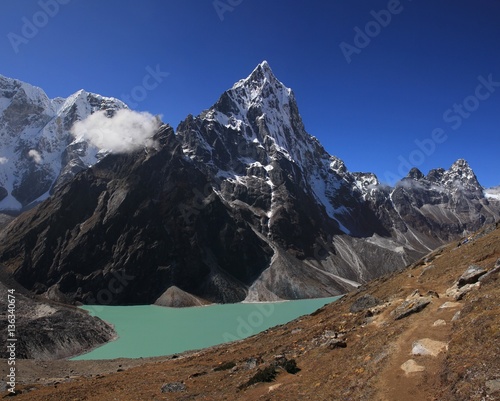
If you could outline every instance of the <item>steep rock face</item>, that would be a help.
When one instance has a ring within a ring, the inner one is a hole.
[[[499,218],[500,204],[485,195],[468,163],[460,159],[448,170],[434,169],[426,176],[415,168],[393,188],[382,185],[373,173],[351,173],[340,158],[329,155],[317,140],[306,132],[292,91],[276,79],[267,63],[263,62],[246,78],[224,93],[212,107],[196,117],[190,116],[178,126],[176,136],[170,127],[164,125],[156,135],[154,146],[126,155],[111,154],[56,189],[52,198],[18,218],[2,232],[0,240],[0,260],[9,265],[22,285],[39,293],[56,294],[87,303],[154,303],[179,306],[208,301],[217,302],[257,301],[316,297],[341,294],[375,277],[402,267],[437,246]],[[70,155],[77,143],[66,148],[63,160]]]
[[[49,99],[43,90],[23,82],[0,76],[0,210],[19,210],[35,201],[44,199],[65,181],[72,178],[75,174],[97,161],[99,150],[80,138],[75,138],[70,134],[70,130],[75,121],[81,120],[100,109],[112,113],[127,106],[121,101],[86,92],[82,90],[65,99],[60,98]]]
[[[214,106],[197,117],[190,117],[178,126],[177,132],[183,142],[184,152],[212,177],[223,198],[230,202],[240,201],[249,206],[264,209],[269,215],[268,227],[272,237],[274,229],[279,229],[282,214],[286,211],[285,220],[303,222],[294,226],[296,230],[308,225],[310,219],[314,220],[314,230],[325,221],[323,214],[328,214],[327,232],[360,235],[386,232],[376,222],[368,209],[362,214],[353,215],[352,211],[362,206],[361,197],[367,186],[379,183],[374,175],[350,174],[341,160],[328,154],[319,142],[305,131],[292,90],[284,86],[273,74],[267,62],[262,62],[249,77],[236,83],[231,89],[225,92]],[[287,208],[281,206],[295,200],[301,207],[294,204]],[[301,209],[307,210],[307,216],[301,216]]]
[[[213,302],[238,302],[245,298],[247,288],[269,263],[272,253],[270,247],[254,233],[238,211],[227,208],[210,188],[204,175],[183,156],[181,146],[170,127],[162,126],[155,139],[158,149],[150,148],[128,155],[110,155],[91,168],[81,173],[38,207],[22,215],[3,232],[2,242],[10,244],[2,249],[2,259],[10,261],[9,265],[17,269],[14,276],[22,285],[41,293],[55,289],[71,299],[89,303],[112,304],[153,303],[169,288],[173,286]],[[16,255],[26,255],[21,264],[16,266]]]

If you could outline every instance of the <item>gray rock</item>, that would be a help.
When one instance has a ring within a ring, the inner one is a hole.
[[[50,300],[62,303],[70,304],[71,300],[63,294],[60,290],[60,285],[58,284],[54,284],[54,285],[50,287],[44,295]]]
[[[481,267],[476,265],[471,265],[462,275],[459,279],[458,282],[458,287],[461,287],[467,284],[472,284],[476,283],[481,276],[487,273],[487,271]]]
[[[276,355],[275,358],[274,356],[275,360],[271,365],[272,367],[277,368],[281,368],[285,370],[287,372],[291,374],[294,374],[301,370],[297,367],[297,365],[295,359],[288,359],[283,355]]]
[[[477,282],[474,284],[467,284],[459,288],[457,283],[452,287],[448,288],[445,295],[457,301],[462,300],[465,295],[473,290],[477,289],[480,287],[481,283]]]
[[[328,339],[333,338],[337,338],[338,336],[338,335],[335,331],[331,330],[327,330],[323,333],[323,337]]]
[[[163,385],[162,384],[161,391],[163,393],[182,392],[186,390],[186,387],[184,383],[180,382],[173,382],[171,383],[167,383]]]
[[[341,339],[331,339],[325,343],[325,347],[326,346],[330,349],[342,348],[346,348],[347,346],[347,344],[345,340]]]
[[[403,371],[405,371],[406,376],[407,375],[411,373],[413,373],[425,371],[425,367],[417,364],[415,360],[411,359],[404,363],[400,366]]]
[[[402,302],[392,313],[395,320],[399,320],[418,312],[422,311],[425,307],[431,303],[431,298],[427,297],[422,297],[420,298],[412,299],[408,299]]]
[[[381,304],[383,302],[377,298],[369,294],[367,294],[360,297],[351,305],[350,312],[355,313],[374,307]]]
[[[245,368],[249,370],[254,369],[260,364],[264,362],[263,361],[261,357],[256,358],[254,357],[250,358],[245,362]]]
[[[413,343],[412,348],[411,355],[425,355],[436,356],[440,353],[448,349],[447,343],[440,341],[433,340],[428,338],[424,338]]]
[[[495,265],[495,267],[487,273],[479,278],[478,282],[482,284],[485,284],[495,280],[497,277],[498,279],[498,274],[500,271],[500,265]]]
[[[500,379],[494,379],[496,380],[492,380],[486,381],[487,393],[490,395],[500,392]]]
[[[435,265],[430,265],[424,268],[419,276],[420,277],[424,276],[428,273],[433,271],[434,269],[435,271]]]

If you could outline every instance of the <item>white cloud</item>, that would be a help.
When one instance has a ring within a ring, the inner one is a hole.
[[[41,154],[37,151],[35,149],[31,149],[28,153],[28,156],[31,157],[36,164],[40,164],[42,161],[43,160]]]
[[[0,165],[2,165],[8,163],[9,159],[5,157],[0,157]]]
[[[99,111],[91,115],[84,120],[76,122],[73,126],[71,132],[75,138],[83,138],[98,148],[109,150],[115,153],[127,153],[144,146],[153,144],[151,138],[160,125],[160,121],[154,116],[149,113],[132,111],[127,109],[117,110],[113,117],[107,117],[105,111]]]

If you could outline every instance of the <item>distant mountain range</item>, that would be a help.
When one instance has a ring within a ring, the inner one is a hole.
[[[498,192],[483,189],[466,160],[457,160],[448,170],[434,169],[426,177],[416,168],[393,187],[382,185],[374,174],[349,172],[341,159],[327,153],[319,141],[305,131],[293,92],[275,77],[266,61],[262,63],[245,79],[239,81],[210,108],[197,116],[189,116],[175,129],[163,124],[154,136],[154,144],[128,154],[110,154],[100,158],[99,150],[69,134],[72,123],[98,110],[106,110],[110,118],[124,103],[81,91],[66,100],[49,101],[40,90],[14,80],[1,79],[0,118],[4,121],[1,140],[9,151],[4,157],[10,161],[1,165],[0,184],[4,189],[3,207],[23,207],[52,193],[50,198],[20,216],[0,233],[0,262],[8,266],[20,283],[32,291],[79,302],[120,304],[143,303],[184,306],[207,302],[263,301],[340,295],[382,274],[399,269],[443,243],[454,240],[500,218]]]
[[[43,90],[23,82],[0,76],[0,210],[20,210],[31,203],[45,199],[64,181],[70,179],[77,173],[96,163],[100,156],[99,150],[81,138],[74,138],[69,131],[75,122],[84,119],[94,112],[101,110],[108,112],[110,116],[117,110],[128,107],[117,99],[104,97],[81,90],[66,99],[61,98],[49,99]]]

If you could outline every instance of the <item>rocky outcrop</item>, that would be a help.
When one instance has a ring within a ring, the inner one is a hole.
[[[431,303],[432,301],[430,297],[410,297],[402,302],[392,313],[395,320],[399,320],[421,311]]]
[[[350,311],[351,313],[355,313],[369,309],[379,305],[383,302],[382,301],[371,295],[367,294],[358,298],[351,306]]]
[[[10,279],[5,272],[5,267],[0,266],[0,305],[2,312],[0,319],[3,327],[7,327],[7,290],[14,289],[15,305],[15,333],[17,340],[15,344],[15,357],[21,359],[36,359],[47,360],[67,358],[84,352],[110,341],[115,335],[113,328],[98,318],[92,317],[85,311],[60,304],[42,300],[41,298],[33,296]],[[3,347],[0,358],[9,358],[7,349]],[[7,330],[3,330],[2,339],[3,344],[7,344]]]
[[[482,268],[482,267],[474,265],[472,265],[462,274],[463,275],[459,278],[457,283],[458,287],[461,287],[468,284],[473,284],[477,282],[480,277],[487,273],[487,270]]]
[[[459,278],[454,285],[446,290],[446,295],[451,298],[453,298],[458,301],[462,299],[465,295],[472,291],[480,288],[481,284],[480,280],[487,275],[487,272],[491,276],[496,273],[495,268],[489,271],[479,266],[475,265],[471,265]],[[487,276],[485,280],[488,280]]]

